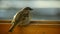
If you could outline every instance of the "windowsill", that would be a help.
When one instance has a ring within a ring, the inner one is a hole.
[[[43,25],[50,24],[54,25],[52,24],[60,24],[60,21],[58,20],[33,20],[29,23],[34,24],[42,24]],[[0,20],[0,23],[11,23],[11,20]]]

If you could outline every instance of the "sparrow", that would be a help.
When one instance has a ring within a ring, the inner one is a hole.
[[[22,9],[15,14],[11,23],[12,23],[12,25],[9,30],[9,32],[13,32],[14,28],[19,25],[22,26],[28,25],[30,22],[30,18],[31,20],[30,15],[30,11],[34,10],[33,9],[29,7],[26,7]]]

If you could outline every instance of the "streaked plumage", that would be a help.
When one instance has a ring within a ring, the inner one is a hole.
[[[12,32],[17,25],[24,26],[30,23],[30,11],[33,10],[29,7],[27,7],[21,10],[22,11],[17,12],[12,21],[12,25],[9,30],[9,32]]]

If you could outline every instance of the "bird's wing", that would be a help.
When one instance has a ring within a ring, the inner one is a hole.
[[[18,12],[17,12],[14,17],[12,21],[12,23],[16,23],[17,22],[18,23],[22,16],[21,17],[22,11]]]
[[[23,19],[24,19],[20,25],[26,25],[30,23],[30,16],[29,11],[27,14],[23,14]]]

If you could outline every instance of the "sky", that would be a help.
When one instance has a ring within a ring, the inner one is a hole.
[[[36,8],[60,8],[60,1],[31,1],[33,0],[29,1],[13,1],[15,0],[11,1],[13,0],[7,1],[8,0],[4,1],[0,1],[0,8],[7,8],[12,7],[21,8],[29,6],[29,7]]]
[[[30,7],[34,9],[32,15],[33,15],[34,20],[35,18],[34,17],[37,16],[36,18],[40,19],[38,17],[40,17],[40,15],[56,15],[59,11],[60,13],[60,0],[0,0],[0,19],[8,19],[13,18],[13,17],[17,11],[22,8],[27,7],[27,6]],[[16,8],[17,10],[15,10]]]

